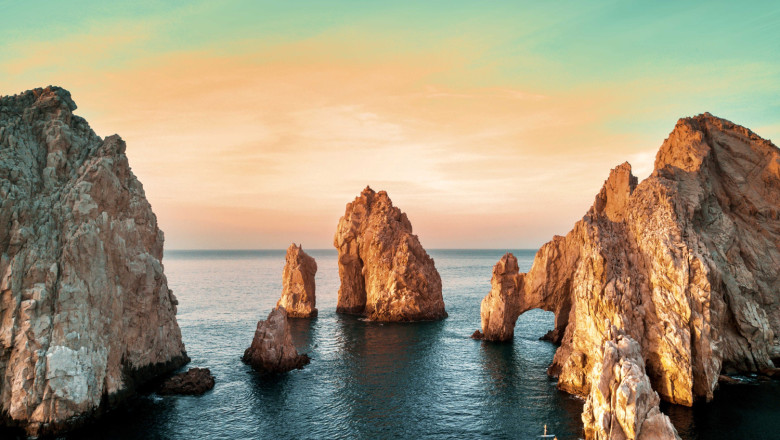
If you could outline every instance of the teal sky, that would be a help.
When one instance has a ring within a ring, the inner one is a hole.
[[[654,152],[679,118],[707,111],[749,127],[765,138],[780,139],[780,2],[497,2],[457,1],[403,2],[332,1],[306,2],[250,1],[194,2],[0,1],[0,95],[54,83],[70,89],[81,113],[102,136],[118,131],[128,142],[128,153],[174,247],[242,247],[246,238],[208,232],[215,220],[204,217],[197,230],[191,213],[207,207],[238,212],[256,219],[273,217],[272,224],[290,223],[281,212],[299,216],[314,247],[328,247],[334,215],[368,182],[378,181],[411,212],[436,247],[493,247],[510,237],[513,246],[536,247],[555,233],[563,233],[586,210],[611,167],[630,159],[641,179],[649,173]],[[277,195],[296,184],[270,174],[261,181],[239,165],[255,159],[276,166],[330,152],[326,160],[345,164],[356,147],[382,154],[395,150],[399,169],[358,167],[369,171],[333,176],[317,174],[320,164],[309,173],[334,181],[327,195]],[[227,187],[212,182],[214,156],[229,150],[245,155],[223,165],[245,191],[226,200]],[[438,233],[436,212],[455,210],[474,215],[459,233]],[[277,239],[278,231],[247,228],[240,231],[260,237],[248,247],[286,247],[288,236]],[[195,151],[204,156],[191,159],[186,175],[161,177],[165,161]],[[508,209],[492,193],[492,185],[511,185],[518,189],[510,203],[527,208]],[[467,203],[478,203],[485,212],[501,211],[502,221],[478,218]],[[549,199],[548,215],[527,207]],[[469,236],[467,228],[484,228],[495,233]],[[411,161],[422,163],[415,175],[401,164]],[[237,128],[235,120],[251,116],[253,122]],[[462,204],[440,205],[445,200],[465,198]],[[267,206],[273,213],[252,211],[257,204]],[[281,157],[280,150],[294,151],[298,156]],[[227,144],[219,141],[227,131],[233,136]]]

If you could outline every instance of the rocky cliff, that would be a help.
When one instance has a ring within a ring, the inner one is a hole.
[[[269,314],[267,319],[258,322],[256,331],[250,347],[245,350],[243,361],[257,371],[265,374],[274,373],[283,373],[295,369],[299,369],[310,362],[308,355],[299,355],[293,343],[286,312],[285,307],[276,307]]]
[[[447,317],[443,301],[441,279],[433,261],[422,247],[416,235],[412,235],[412,226],[405,213],[393,205],[386,192],[382,191],[377,193],[368,187],[352,202],[347,205],[345,215],[340,219],[334,239],[334,245],[338,250],[338,262],[341,284],[338,295],[337,311],[342,313],[361,314],[378,321],[403,321],[436,320]]]
[[[56,431],[74,425],[132,391],[138,384],[188,362],[175,316],[177,300],[168,288],[161,261],[163,254],[163,236],[142,187],[130,169],[123,142],[117,135],[102,139],[93,132],[85,120],[72,114],[76,107],[67,90],[51,87],[0,98],[0,408],[6,423],[21,425],[31,434]]]
[[[317,270],[317,265],[314,259],[303,251],[302,247],[292,243],[287,251],[285,266],[283,270],[283,288],[281,297],[276,306],[284,307],[287,312],[287,316],[293,318],[309,318],[317,316],[315,289],[315,277]]]
[[[534,307],[556,312],[554,338],[561,345],[548,372],[558,378],[561,389],[585,396],[591,392],[590,375],[609,333],[604,323],[609,321],[638,343],[653,388],[667,401],[690,406],[696,399],[711,400],[720,372],[752,372],[771,367],[780,350],[776,336],[780,330],[780,150],[776,146],[745,128],[708,114],[681,119],[658,151],[653,174],[639,184],[627,163],[613,169],[590,210],[565,237],[556,237],[539,250],[529,273],[518,273],[512,257],[506,256],[494,269],[493,289],[482,303],[482,325],[486,340],[511,339],[516,316]]]
[[[582,417],[586,439],[598,440],[670,440],[679,439],[676,430],[667,416],[662,413],[659,408],[660,397],[652,388],[645,372],[645,366],[639,344],[608,322],[604,324],[607,329],[606,339],[599,354],[599,358],[590,374],[592,386],[583,409]]]

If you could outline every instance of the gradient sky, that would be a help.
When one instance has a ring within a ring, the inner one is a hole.
[[[367,185],[387,190],[396,205],[407,212],[424,247],[536,248],[556,234],[565,234],[586,211],[612,167],[629,160],[640,179],[650,174],[655,153],[678,119],[707,111],[748,127],[767,139],[780,139],[780,2],[498,2],[449,0],[429,2],[291,2],[269,1],[171,2],[0,1],[0,96],[52,84],[69,89],[83,116],[101,137],[118,132],[127,142],[127,154],[166,235],[166,248],[285,248],[293,240],[308,248],[330,248],[338,219],[349,202]]]

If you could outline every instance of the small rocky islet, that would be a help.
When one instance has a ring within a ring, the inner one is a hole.
[[[747,129],[708,114],[681,119],[658,153],[653,174],[639,184],[627,163],[613,169],[592,207],[568,235],[554,238],[537,252],[531,271],[521,274],[515,256],[507,254],[494,266],[490,291],[481,304],[481,328],[471,336],[489,343],[513,340],[516,317],[535,307],[555,312],[555,328],[545,337],[560,346],[548,371],[562,390],[587,398],[582,415],[586,439],[678,438],[673,425],[659,409],[660,400],[686,405],[714,398],[714,389],[732,373],[756,372],[773,377],[780,350],[774,337],[780,330],[780,154],[777,147]],[[200,394],[214,387],[215,379],[204,367],[170,376],[189,361],[175,316],[177,300],[168,287],[161,265],[163,237],[140,183],[131,172],[120,137],[99,138],[74,111],[76,107],[65,89],[49,87],[0,98],[0,275],[0,410],[5,425],[21,427],[31,436],[65,432],[127,399],[147,383],[163,380],[157,393]],[[337,311],[387,323],[446,319],[441,278],[403,211],[393,205],[387,193],[367,188],[348,205],[334,236],[340,278]],[[305,366],[311,359],[295,350],[287,319],[316,318],[315,260],[294,243],[287,249],[280,302],[259,325],[243,360],[259,373],[282,373]]]

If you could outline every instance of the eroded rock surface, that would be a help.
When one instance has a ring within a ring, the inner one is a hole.
[[[412,235],[412,226],[405,213],[393,205],[386,192],[382,191],[377,193],[368,187],[353,202],[348,204],[344,216],[340,219],[334,239],[334,245],[338,250],[338,261],[341,284],[339,289],[337,311],[341,313],[359,314],[378,321],[404,321],[437,320],[447,317],[443,300],[441,280],[433,260],[422,247],[416,235]]]
[[[302,247],[292,243],[287,251],[285,266],[283,272],[283,289],[281,297],[276,306],[284,307],[287,312],[287,316],[291,318],[309,318],[317,316],[315,289],[315,277],[317,269],[317,265],[314,259],[303,251]]]
[[[649,379],[645,373],[645,365],[639,344],[617,328],[606,323],[608,330],[601,352],[597,354],[600,359],[595,362],[590,379],[592,386],[583,409],[582,417],[586,439],[601,440],[670,440],[679,439],[676,430],[667,416],[659,410],[660,397],[652,388]]]
[[[152,377],[174,370],[188,361],[175,316],[177,301],[168,286],[161,262],[163,254],[163,236],[140,183],[130,170],[123,141],[116,135],[102,139],[93,132],[85,120],[73,114],[76,106],[66,89],[51,87],[0,98],[0,409],[6,423],[23,426],[29,434],[47,433],[70,427],[102,408],[101,402],[113,403]]]
[[[215,379],[208,368],[191,368],[187,371],[174,375],[163,382],[157,390],[157,393],[163,395],[201,395],[214,388],[215,383]]]
[[[608,332],[603,323],[608,320],[638,342],[652,386],[664,400],[690,406],[696,399],[711,400],[721,372],[755,372],[771,367],[780,350],[776,336],[780,328],[780,149],[745,128],[706,113],[695,117],[681,119],[658,151],[653,174],[639,184],[627,163],[614,168],[592,207],[565,237],[556,237],[540,249],[528,274],[494,274],[493,290],[483,302],[482,322],[486,340],[504,340],[513,336],[510,330],[518,314],[535,307],[555,312],[558,349],[548,373],[558,377],[561,389],[585,396],[591,392],[590,374]]]
[[[263,373],[283,373],[295,369],[300,369],[311,361],[307,354],[299,355],[293,343],[286,312],[285,307],[276,307],[270,313],[265,321],[259,321],[251,346],[244,352],[243,361],[250,365],[257,371]]]

